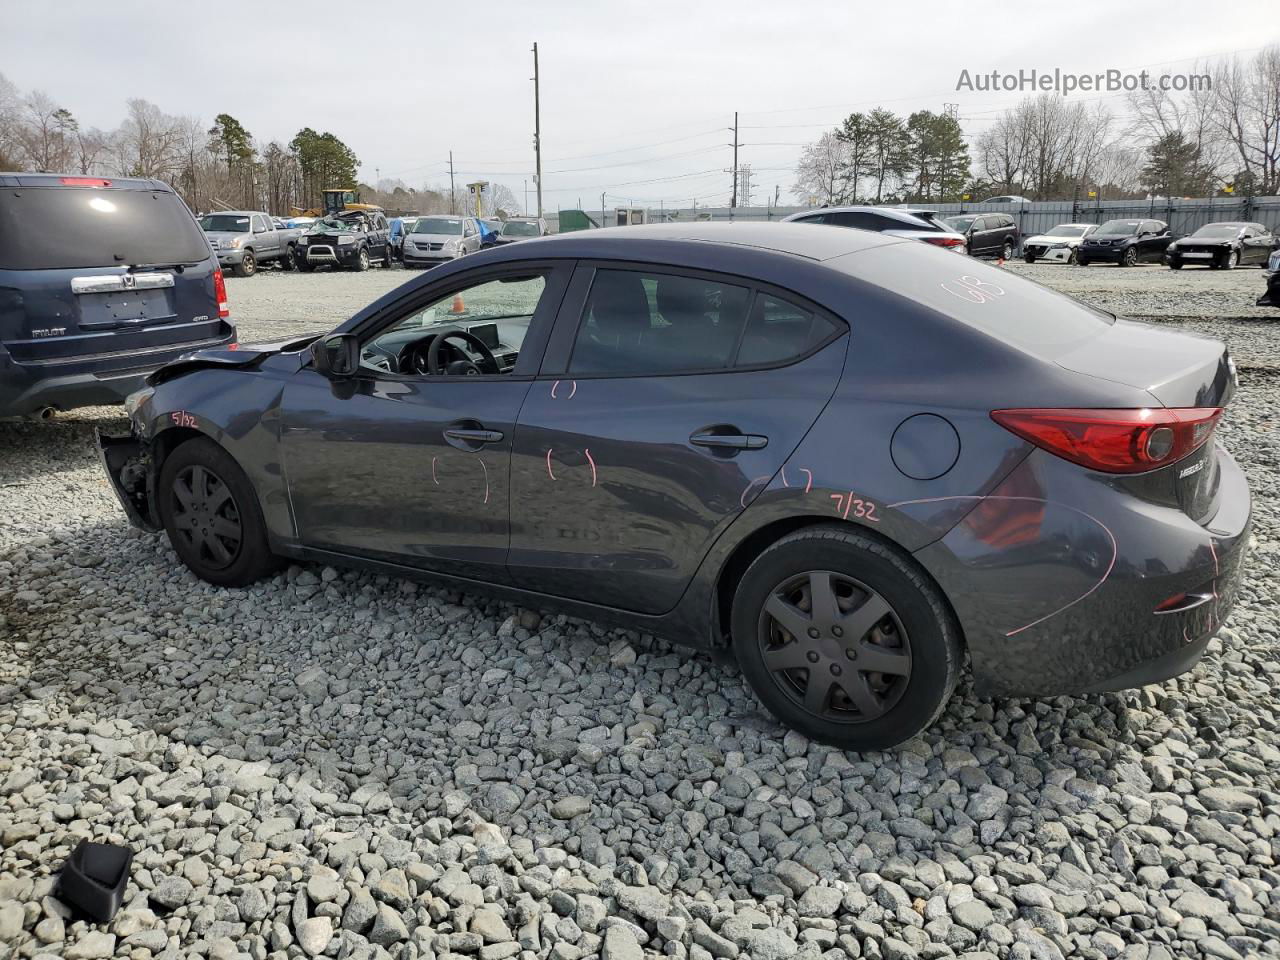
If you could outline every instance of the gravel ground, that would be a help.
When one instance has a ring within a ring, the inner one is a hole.
[[[214,590],[182,570],[164,541],[128,529],[88,446],[93,425],[122,423],[116,410],[76,411],[44,424],[0,424],[0,957],[12,956],[512,958],[932,958],[1280,958],[1280,666],[1277,483],[1280,332],[1254,307],[1260,273],[1009,266],[1104,306],[1227,337],[1245,375],[1223,433],[1254,485],[1257,544],[1237,610],[1191,675],[1126,694],[1030,701],[980,702],[965,685],[935,728],[897,750],[857,756],[781,732],[759,709],[734,668],[628,633],[422,584],[325,568],[296,566],[251,590]],[[374,270],[366,274],[263,275],[228,283],[245,340],[328,327],[406,276]],[[82,836],[128,843],[137,853],[123,911],[105,927],[71,916],[51,894],[54,871]]]

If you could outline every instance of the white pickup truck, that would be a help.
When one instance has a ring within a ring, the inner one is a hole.
[[[248,277],[256,273],[259,264],[273,260],[279,261],[285,270],[292,270],[295,266],[295,245],[303,230],[277,227],[270,215],[260,211],[221,211],[203,216],[199,221],[222,267],[231,267],[237,277]]]

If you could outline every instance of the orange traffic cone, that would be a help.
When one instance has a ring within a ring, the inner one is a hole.
[[[462,314],[466,312],[465,304],[460,294],[455,294],[452,304],[451,310],[451,314]]]

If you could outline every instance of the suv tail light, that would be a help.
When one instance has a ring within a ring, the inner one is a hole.
[[[964,237],[945,235],[939,235],[919,238],[926,242],[935,245],[947,248],[963,247],[965,243]]]
[[[106,187],[110,187],[112,181],[108,179],[88,177],[61,177],[59,181],[61,185],[73,186]]]
[[[1135,473],[1149,471],[1178,461],[1202,446],[1211,436],[1224,410],[1218,407],[1202,408],[1080,409],[1016,409],[991,411],[992,419],[1015,434],[1060,457],[1094,470],[1111,473]]]
[[[224,318],[229,317],[229,310],[224,276],[220,268],[215,270],[214,275],[214,291],[218,309],[218,318]]]

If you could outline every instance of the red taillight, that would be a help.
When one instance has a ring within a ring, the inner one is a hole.
[[[227,294],[224,276],[220,269],[216,269],[214,273],[214,292],[218,307],[218,318],[224,318],[229,317],[229,311],[227,299]]]
[[[107,187],[111,186],[112,181],[108,179],[87,177],[62,177],[59,182],[63,185],[72,186]]]
[[[1136,473],[1152,470],[1180,460],[1204,444],[1210,437],[1223,412],[1221,407],[1206,408],[1078,409],[1017,409],[992,411],[991,417],[1006,429],[1054,454],[1091,469],[1112,473]]]
[[[941,234],[936,236],[921,237],[925,242],[947,248],[953,248],[962,246],[966,243],[964,237]]]

